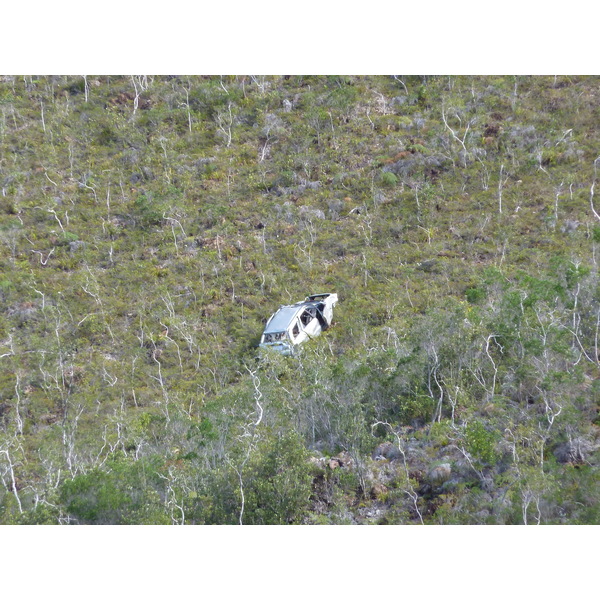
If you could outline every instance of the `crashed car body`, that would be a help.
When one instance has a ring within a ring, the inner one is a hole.
[[[325,293],[308,296],[304,301],[291,305],[283,305],[269,319],[261,338],[260,347],[273,349],[285,355],[293,355],[294,348],[307,340],[315,337],[330,326],[333,318],[333,309],[339,299],[336,293]]]

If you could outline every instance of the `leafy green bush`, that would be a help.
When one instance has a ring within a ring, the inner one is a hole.
[[[384,171],[381,175],[381,182],[383,186],[390,187],[395,187],[398,183],[398,177],[393,173],[388,171]]]
[[[498,437],[497,433],[487,430],[483,424],[476,421],[468,422],[465,432],[465,436],[467,449],[481,464],[491,465],[495,463],[497,459],[496,444]]]
[[[108,462],[104,470],[97,468],[84,475],[79,475],[63,483],[60,492],[60,498],[68,514],[82,524],[157,524],[169,522],[163,508],[158,490],[160,481],[157,476],[156,462],[146,461],[131,462],[122,460],[115,460]]]

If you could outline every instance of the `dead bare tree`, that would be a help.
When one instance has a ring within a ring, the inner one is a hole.
[[[462,120],[459,115],[455,112],[454,116],[457,118],[461,127],[465,127],[462,139],[458,136],[455,130],[449,125],[444,104],[442,102],[442,119],[446,128],[449,130],[453,138],[459,143],[463,150],[463,166],[466,167],[467,165],[467,158],[469,154],[466,145],[466,140],[469,133],[470,128],[473,123],[473,119],[468,121],[464,126]]]
[[[263,395],[260,389],[260,380],[256,373],[246,366],[246,368],[252,379],[254,390],[255,410],[249,416],[250,422],[242,426],[242,433],[239,437],[240,441],[247,441],[246,449],[240,464],[236,465],[228,458],[228,462],[237,474],[238,478],[241,503],[238,523],[243,526],[243,519],[245,507],[245,501],[243,471],[259,439],[259,435],[257,429],[263,418],[264,411],[261,402]]]
[[[498,194],[499,212],[501,215],[502,211],[502,194],[504,186],[508,180],[508,175],[503,176],[504,170],[504,164],[502,164],[500,170],[498,185]]]
[[[600,155],[594,162],[594,178],[590,190],[590,204],[592,212],[597,219],[600,220],[600,214],[595,210],[594,203],[594,190],[596,181],[597,171],[597,164],[600,159]]]
[[[251,75],[250,77],[253,83],[257,86],[259,90],[261,95],[264,95],[266,88],[268,85],[265,76],[257,76]],[[222,84],[222,79],[221,81],[221,86]]]
[[[227,112],[223,111],[219,111],[216,116],[218,130],[222,133],[226,141],[226,146],[230,147],[232,140],[232,128],[234,120],[232,110],[232,104],[233,103],[229,102],[227,108]]]
[[[138,84],[134,76],[131,76],[131,80],[133,85],[135,94],[134,100],[134,104],[133,115],[131,116],[135,116],[137,109],[138,109],[140,93],[139,94]]]
[[[0,450],[0,455],[4,455],[6,460],[6,465],[4,471],[0,471],[0,478],[4,486],[9,492],[13,493],[17,502],[20,514],[24,512],[19,494],[15,476],[15,465],[11,457],[10,451],[8,446],[6,446]],[[10,482],[7,482],[5,478],[6,475],[10,476]]]
[[[408,96],[408,90],[405,84],[397,75],[393,75],[393,79],[400,83],[401,85],[404,89],[405,92]]]
[[[41,118],[42,126],[44,133],[46,133],[46,126],[44,116],[44,105],[42,101],[40,101],[41,114]]]
[[[497,376],[498,374],[498,367],[492,357],[490,353],[490,343],[492,339],[503,353],[503,348],[497,341],[497,336],[491,333],[486,340],[486,345],[485,350],[486,354],[492,365],[494,373],[493,372],[492,382],[488,391],[488,396],[490,401],[492,400],[495,392]]]
[[[179,482],[179,478],[171,465],[168,470],[168,475],[166,476],[159,473],[158,476],[166,482],[166,492],[165,505],[171,508],[171,520],[174,525],[185,525],[185,511],[183,506],[183,502],[178,501],[176,486]],[[176,510],[180,512],[180,519],[175,516]],[[191,491],[188,489],[184,491]]]
[[[541,521],[540,499],[539,494],[534,493],[528,488],[521,491],[522,506],[522,510],[523,524],[528,526],[528,510],[530,505],[532,501],[534,501],[537,509],[536,522],[537,525],[540,525]]]
[[[189,93],[191,88],[191,84],[190,87],[183,87],[183,89],[185,93],[186,99],[185,103],[181,103],[183,107],[184,105],[187,111],[188,121],[188,128],[190,133],[192,133],[192,122],[190,104],[189,97]]]

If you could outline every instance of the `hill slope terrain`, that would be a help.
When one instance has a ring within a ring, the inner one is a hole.
[[[162,524],[410,524],[599,523],[600,300],[597,262],[600,249],[600,198],[594,195],[600,151],[600,79],[593,77],[301,76],[145,77],[0,77],[0,523]],[[266,320],[280,306],[323,291],[339,294],[333,326],[291,358],[257,349]]]

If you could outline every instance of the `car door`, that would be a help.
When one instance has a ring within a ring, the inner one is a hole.
[[[321,327],[318,320],[316,315],[316,311],[315,307],[308,307],[300,314],[300,321],[305,332],[308,337],[314,337],[320,333]]]
[[[304,331],[301,323],[297,316],[295,317],[290,326],[288,330],[290,339],[294,345],[299,344],[306,340],[306,335]]]

